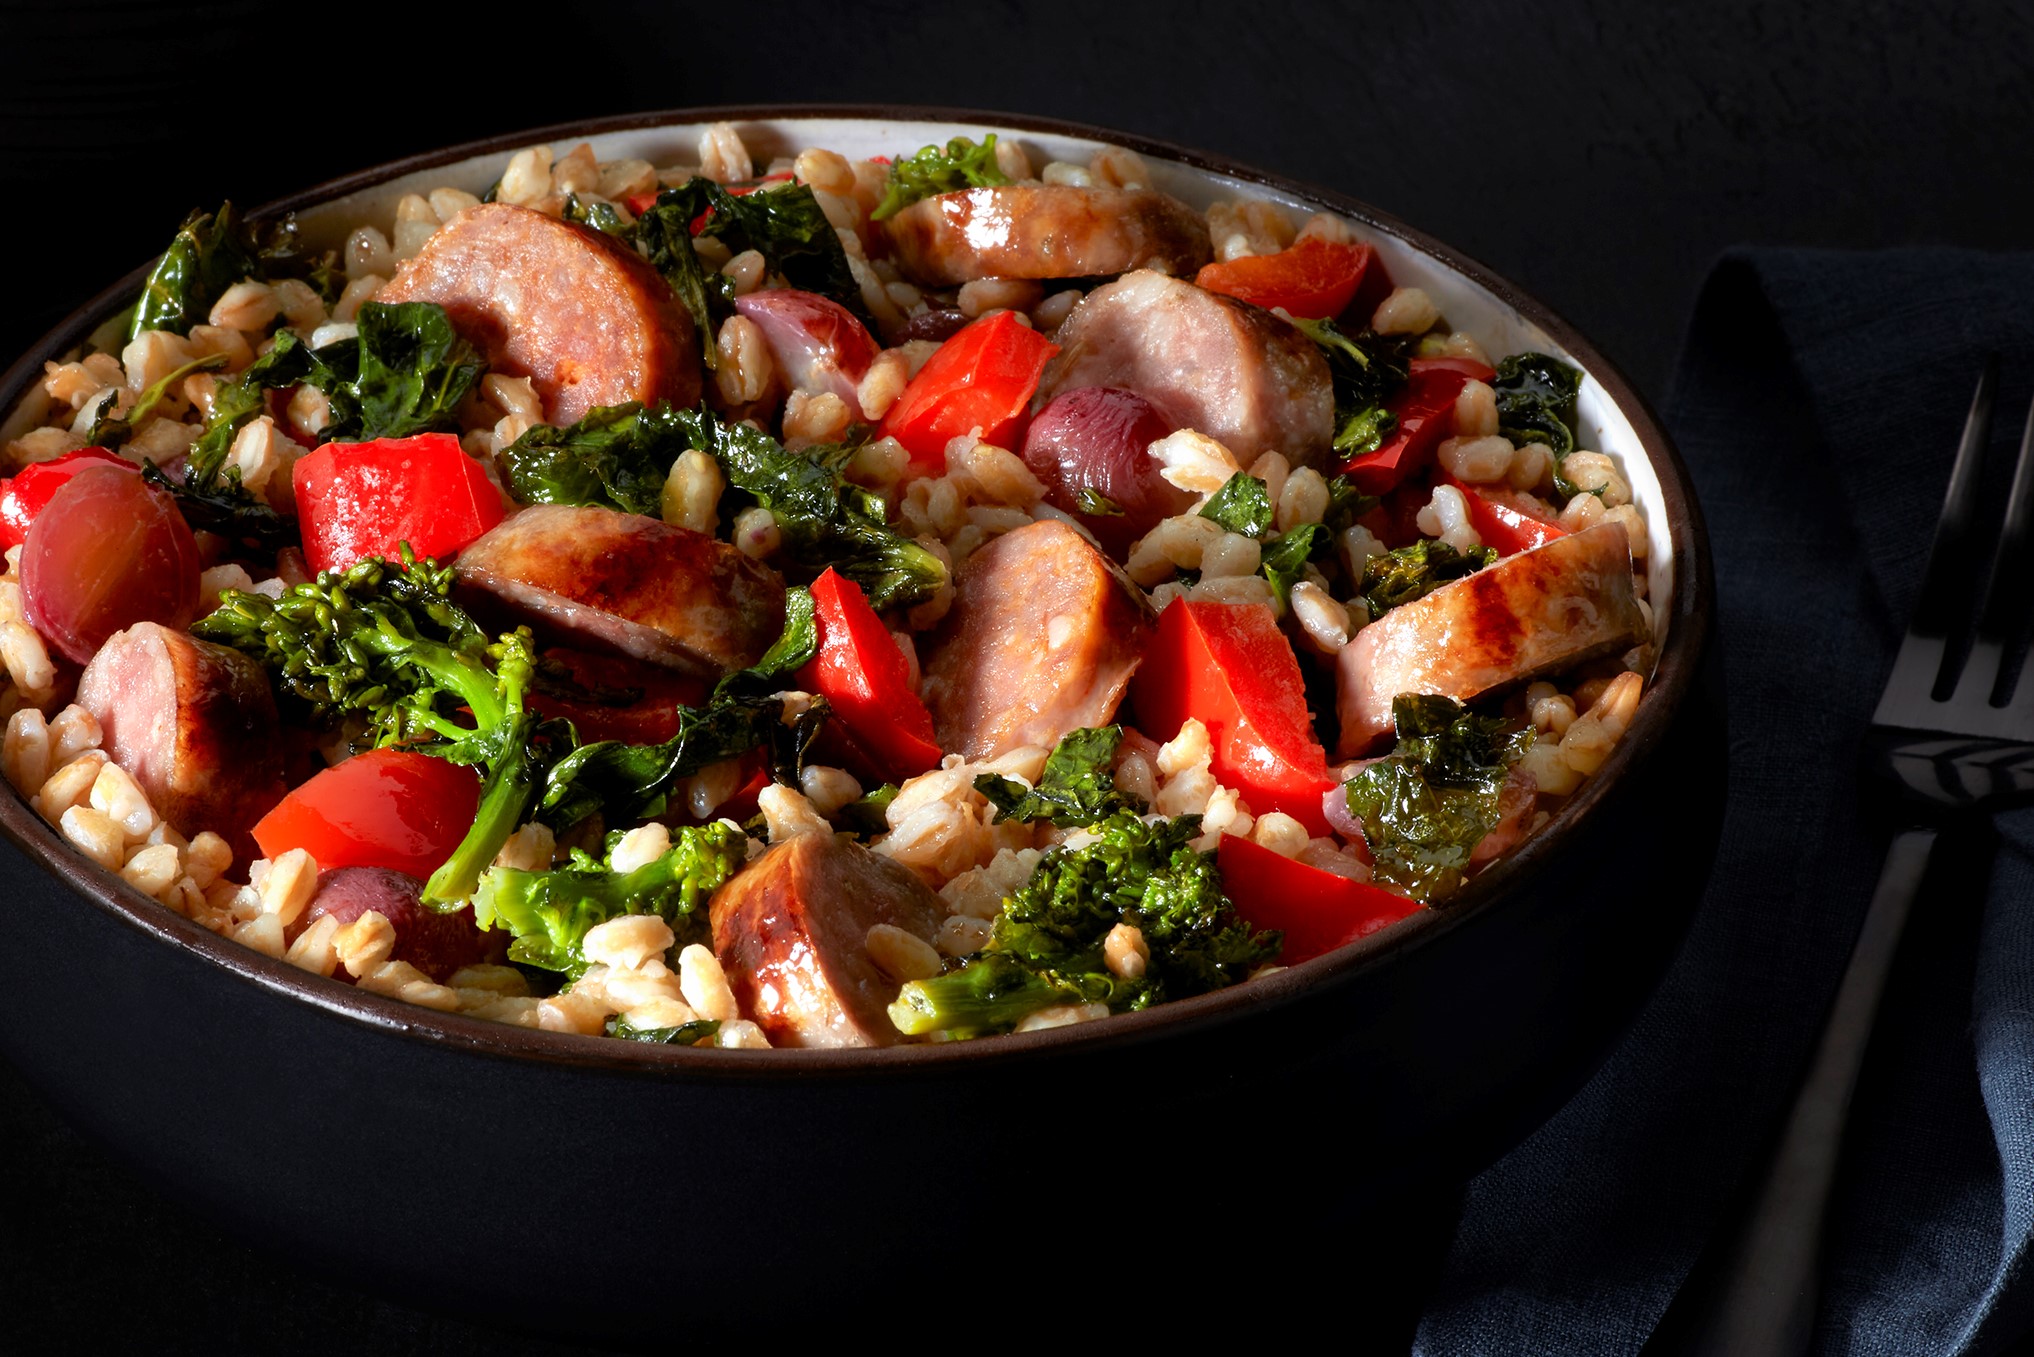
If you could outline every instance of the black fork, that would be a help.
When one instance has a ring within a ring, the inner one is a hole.
[[[2009,683],[2011,657],[2034,612],[2034,555],[2034,409],[2030,413],[1965,659],[1957,663],[1964,626],[1983,566],[1979,486],[1999,377],[1995,357],[1981,374],[1954,466],[1917,602],[1871,723],[1871,753],[1912,825],[1896,834],[1817,1049],[1752,1206],[1725,1259],[1720,1290],[1678,1338],[1657,1349],[1734,1357],[1796,1357],[1810,1346],[1816,1313],[1822,1225],[1840,1151],[1844,1123],[1896,950],[1941,828],[1954,817],[1982,814],[2034,791],[2034,661],[2017,683]]]

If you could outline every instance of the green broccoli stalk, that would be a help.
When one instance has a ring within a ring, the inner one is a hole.
[[[478,925],[501,928],[512,934],[510,960],[576,977],[585,972],[584,937],[593,927],[626,914],[656,913],[672,926],[680,944],[703,941],[708,934],[704,908],[712,893],[746,862],[747,838],[732,823],[724,822],[675,830],[672,848],[655,860],[624,874],[580,851],[566,867],[541,872],[494,866],[485,872],[472,899]]]
[[[940,1032],[962,1037],[1009,1029],[1031,1013],[1054,1004],[1100,1002],[1119,1012],[1225,987],[1277,955],[1282,937],[1276,932],[1252,933],[1223,892],[1212,854],[1197,853],[1189,844],[1201,827],[1197,815],[1148,822],[1128,811],[1117,811],[1080,839],[1047,852],[1029,882],[1006,901],[988,946],[954,972],[904,985],[889,1014],[899,1030],[912,1036]],[[1104,940],[1119,923],[1138,928],[1151,955],[1141,976],[1122,976],[1110,971],[1104,957]]]
[[[425,886],[424,902],[442,906],[470,897],[483,871],[532,806],[548,761],[540,745],[570,734],[544,730],[524,701],[535,667],[530,635],[523,629],[492,639],[450,601],[452,568],[414,560],[406,550],[400,567],[374,558],[287,590],[277,599],[235,590],[223,591],[220,608],[191,627],[201,638],[232,647],[263,663],[284,694],[305,704],[314,722],[366,718],[364,743],[413,749],[484,770],[477,820],[457,849]]]

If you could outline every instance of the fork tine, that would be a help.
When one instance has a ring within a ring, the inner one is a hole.
[[[1949,482],[1922,583],[1907,631],[1946,637],[1959,621],[1959,601],[1968,599],[1976,574],[1977,545],[1975,535],[1981,465],[1989,435],[1998,374],[1997,354],[1988,357],[1976,389]]]
[[[2003,706],[2009,693],[2004,686],[2006,660],[2028,621],[2031,599],[2027,579],[2030,538],[2034,538],[2034,406],[2030,406],[2029,419],[2024,429],[1997,548],[1993,558],[1970,660],[1957,686],[1977,698]]]

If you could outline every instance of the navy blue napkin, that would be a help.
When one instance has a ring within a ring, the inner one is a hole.
[[[1941,250],[1864,253],[1758,250],[1726,256],[1705,286],[1681,361],[1667,421],[1694,476],[1715,552],[1730,733],[1730,797],[1720,858],[1688,939],[1652,1003],[1592,1082],[1535,1135],[1474,1181],[1417,1337],[1422,1354],[1635,1353],[1647,1341],[1764,1155],[1821,1026],[1877,876],[1887,830],[1867,820],[1858,790],[1862,738],[1917,586],[1961,426],[1986,352],[2004,359],[1993,461],[2005,464],[2034,388],[2034,257]],[[2034,1283],[2025,1262],[2034,1221],[2034,811],[2001,816],[1998,847],[1953,843],[1915,909],[1854,1105],[1828,1231],[1818,1351],[1893,1355],[2000,1352],[2034,1331]]]

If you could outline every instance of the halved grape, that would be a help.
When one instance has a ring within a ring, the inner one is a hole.
[[[78,663],[88,662],[110,635],[136,623],[150,620],[179,630],[187,627],[199,612],[201,559],[193,536],[170,497],[144,483],[135,469],[111,464],[83,469],[58,491],[29,527],[21,556],[20,573],[27,619],[57,651]]]
[[[1149,444],[1173,432],[1173,425],[1148,399],[1128,390],[1094,386],[1072,390],[1053,398],[1031,421],[1023,452],[1026,462],[1046,486],[1048,502],[1078,518],[1117,557],[1164,518],[1186,512],[1195,497],[1163,480],[1157,463],[1146,454]],[[1082,507],[1095,505],[1097,497],[1115,507],[1118,513],[1085,513]]]

